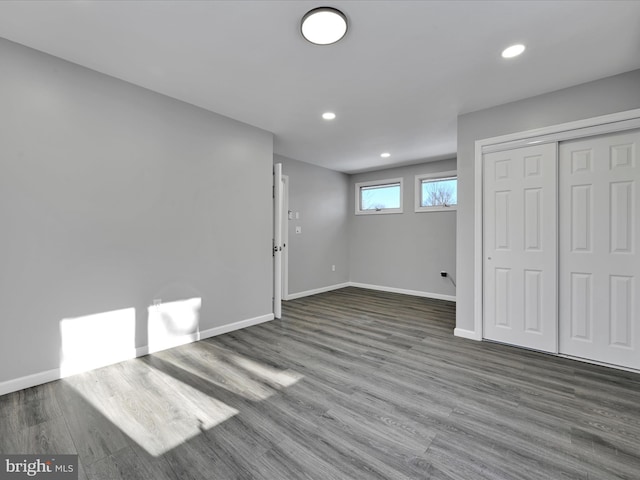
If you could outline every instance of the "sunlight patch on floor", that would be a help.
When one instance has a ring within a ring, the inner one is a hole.
[[[254,361],[236,353],[205,342],[198,342],[176,351],[159,352],[158,357],[204,380],[251,401],[261,401],[267,399],[284,388],[293,385],[305,376],[289,369],[279,369]]]
[[[202,341],[170,349],[178,344],[199,340],[201,298],[193,298],[150,306],[148,312],[148,350],[157,352],[143,360],[122,361],[135,358],[136,312],[131,308],[60,320],[60,329],[62,338],[61,369],[65,382],[101,414],[151,455],[160,456],[239,413],[237,409],[214,397],[230,398],[229,393],[253,402],[263,401],[301,380],[304,376],[290,369],[284,369],[260,362],[210,342]]]
[[[226,358],[231,362],[257,377],[281,387],[288,387],[294,384],[304,377],[303,375],[291,370],[279,370],[264,364],[252,360],[233,353],[227,353]]]
[[[116,365],[97,371],[74,376],[64,380],[70,385],[87,401],[111,422],[151,455],[158,456],[186,442],[190,439],[238,414],[238,410],[168,375],[141,361],[133,361]],[[109,384],[111,396],[104,395],[104,389],[98,388],[98,384]]]

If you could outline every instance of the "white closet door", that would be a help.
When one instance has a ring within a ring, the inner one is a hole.
[[[484,338],[548,352],[557,352],[557,147],[555,143],[515,149],[508,151],[485,154],[483,158],[484,164],[484,268],[483,314]]]
[[[640,195],[638,191],[640,179],[638,152],[640,148],[640,131],[595,137],[584,140],[564,142],[560,146],[560,185],[559,204],[560,226],[559,274],[560,300],[560,353],[632,368],[640,369],[640,322],[637,303],[640,299],[640,257],[637,250],[640,237]]]

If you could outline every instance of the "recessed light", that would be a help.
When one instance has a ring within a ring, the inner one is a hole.
[[[521,44],[515,44],[503,50],[502,54],[501,54],[503,58],[512,58],[518,56],[524,52],[525,48],[525,46]]]
[[[389,158],[391,156],[390,153],[386,152],[383,153],[382,152],[380,156],[383,158]]]
[[[332,112],[326,112],[322,114],[322,118],[326,120],[332,120],[336,118],[336,114]]]
[[[311,10],[304,15],[301,22],[301,32],[305,39],[314,44],[321,45],[327,45],[335,43],[342,39],[346,33],[348,28],[346,16],[339,10],[329,7],[319,7]]]

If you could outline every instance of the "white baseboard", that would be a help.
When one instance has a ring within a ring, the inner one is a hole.
[[[155,349],[151,353],[148,345],[136,348],[135,353],[136,357],[143,356],[158,351],[201,340],[251,326],[266,322],[274,319],[273,313],[243,320],[229,324],[178,337],[172,340],[170,345],[164,345],[160,348]],[[62,377],[60,368],[54,369],[2,382],[0,382],[0,396],[53,381],[60,379]],[[121,360],[122,361],[129,359],[129,357]]]
[[[384,291],[392,293],[397,293],[428,298],[450,301],[456,302],[456,296],[427,292],[390,287],[349,281],[342,283],[305,291],[291,294],[287,296],[286,300],[292,300],[308,296],[314,295],[347,287],[354,287],[380,291]]]
[[[200,332],[200,340],[223,334],[233,331],[245,328],[269,321],[274,320],[274,313],[264,315],[224,325]]]
[[[60,378],[60,369],[58,368],[18,378],[2,382],[0,382],[0,396],[17,391],[53,381]]]
[[[456,302],[456,297],[454,296],[428,292],[411,290],[392,287],[383,286],[359,283],[357,282],[348,282],[348,286],[373,290],[382,291],[393,293],[397,293],[421,297],[443,300]]]
[[[213,328],[173,338],[168,344],[164,344],[159,348],[150,349],[149,345],[136,348],[136,356],[138,357],[186,344],[212,337],[240,329],[266,322],[274,319],[273,313],[247,319]]]
[[[345,283],[337,284],[319,288],[305,291],[291,294],[287,295],[286,300],[292,300],[308,296],[314,295],[347,287],[351,285],[350,281]]]
[[[454,331],[454,336],[478,341],[482,340],[482,337],[474,331],[472,330],[468,330],[459,328],[455,328]]]
[[[185,335],[178,337],[171,338],[171,341],[160,346],[156,347],[151,347],[148,345],[136,348],[136,358],[160,351],[176,347],[182,345],[194,342],[199,340],[199,331],[194,333]]]

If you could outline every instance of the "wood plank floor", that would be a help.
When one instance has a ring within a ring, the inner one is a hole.
[[[455,305],[449,302],[349,288],[285,303],[282,319],[0,397],[0,453],[79,453],[81,479],[273,479],[387,479],[534,480],[585,479],[640,479],[640,375],[600,367],[495,344],[465,340],[453,336]]]

